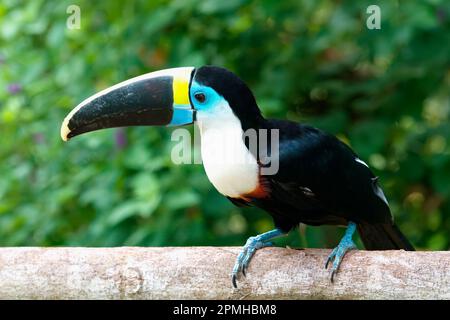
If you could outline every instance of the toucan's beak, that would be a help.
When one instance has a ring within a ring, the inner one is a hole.
[[[189,99],[189,89],[194,67],[183,67],[163,70],[142,75],[120,83],[104,90],[83,101],[68,114],[61,125],[61,137],[64,141],[83,133],[106,128],[129,126],[160,125],[183,125],[193,123],[195,115]]]

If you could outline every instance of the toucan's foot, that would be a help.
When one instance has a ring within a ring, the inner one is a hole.
[[[332,266],[330,270],[331,272],[331,277],[330,279],[333,283],[335,274],[337,273],[340,265],[345,255],[349,250],[356,249],[356,246],[352,239],[353,234],[357,226],[353,223],[349,223],[349,225],[344,236],[337,247],[334,249],[328,257],[325,266],[326,270],[330,262],[333,261]]]
[[[236,280],[238,275],[241,270],[244,277],[246,274],[246,269],[247,269],[251,259],[256,251],[257,250],[269,246],[273,246],[273,242],[264,242],[258,239],[258,236],[254,237],[250,237],[247,241],[237,258],[232,272],[232,282],[234,287],[237,288]]]
[[[246,274],[246,270],[256,250],[273,245],[269,240],[284,234],[281,230],[276,229],[257,236],[249,238],[239,254],[237,258],[234,266],[232,272],[232,283],[235,288],[237,288],[236,280],[240,272],[245,276]]]

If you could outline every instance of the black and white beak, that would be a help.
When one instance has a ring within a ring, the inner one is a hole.
[[[189,95],[190,84],[195,68],[191,67],[183,67],[163,70],[142,75],[120,83],[104,90],[86,99],[73,109],[65,118],[61,127],[61,138],[66,141],[73,137],[84,133],[107,128],[130,126],[169,126],[184,125],[193,123],[195,116],[195,111],[191,106]]]

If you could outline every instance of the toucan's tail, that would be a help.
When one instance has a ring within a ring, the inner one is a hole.
[[[358,224],[358,231],[360,235],[362,241],[364,245],[367,250],[390,250],[403,249],[408,251],[412,251],[416,250],[395,224],[368,224],[364,223],[362,224]]]

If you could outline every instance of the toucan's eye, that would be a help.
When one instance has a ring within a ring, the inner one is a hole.
[[[200,92],[199,93],[195,93],[194,96],[197,101],[201,103],[205,102],[206,98],[205,94]]]

